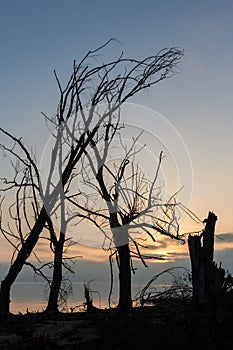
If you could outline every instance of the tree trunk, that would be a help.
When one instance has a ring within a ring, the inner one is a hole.
[[[132,303],[131,280],[131,268],[130,261],[131,259],[129,245],[129,236],[128,229],[127,225],[120,225],[117,216],[117,212],[112,212],[114,213],[110,213],[110,224],[112,231],[115,245],[118,253],[119,264],[119,295],[118,310],[122,312],[126,312],[132,310]]]
[[[132,302],[131,281],[131,277],[130,258],[130,254],[129,245],[128,244],[121,246],[117,247],[117,249],[119,256],[119,298],[118,309],[123,312],[126,312],[131,310],[132,306]]]
[[[58,300],[59,294],[62,278],[62,268],[63,250],[65,239],[65,235],[61,231],[59,240],[55,249],[54,262],[53,276],[50,291],[48,303],[46,310],[46,312],[54,314],[58,313]]]
[[[86,307],[86,311],[89,312],[96,310],[97,310],[97,308],[93,306],[93,301],[90,295],[90,289],[87,284],[84,284],[84,296],[86,301],[85,303]]]
[[[35,224],[31,231],[29,236],[27,238],[19,251],[15,260],[12,265],[11,265],[7,275],[1,283],[0,298],[0,313],[10,313],[10,290],[12,285],[23,267],[25,262],[30,255],[38,240],[41,232],[44,226],[47,219],[47,214],[45,208],[43,207],[40,212]]]
[[[5,280],[4,279],[1,283],[0,296],[0,313],[8,313],[10,312],[9,308],[10,302],[10,291],[11,285]]]
[[[203,253],[203,250],[201,246],[201,237],[199,236],[193,236],[189,235],[188,242],[190,256],[192,271],[192,275],[193,297],[193,303],[197,305],[200,305],[205,303],[206,290],[205,269]]]
[[[214,269],[213,254],[214,256],[214,237],[215,225],[217,218],[214,213],[210,212],[209,213],[205,228],[203,232],[200,236],[193,236],[189,235],[188,242],[190,256],[192,269],[193,298],[193,302],[197,305],[201,305],[206,304],[209,298],[212,286],[214,282],[216,275],[217,274],[213,273]],[[202,236],[203,238],[203,242],[201,242]]]

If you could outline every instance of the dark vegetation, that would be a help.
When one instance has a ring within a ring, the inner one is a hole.
[[[151,348],[164,349],[176,348],[183,349],[232,349],[233,339],[232,325],[233,309],[233,297],[232,292],[228,292],[213,306],[199,308],[194,306],[190,298],[176,297],[160,297],[155,304],[151,303],[150,306],[138,307],[133,308],[130,313],[120,313],[116,309],[94,310],[88,312],[70,313],[63,313],[51,318],[45,313],[18,315],[13,316],[1,326],[0,346],[1,350],[10,349],[56,349],[114,349],[147,349]]]

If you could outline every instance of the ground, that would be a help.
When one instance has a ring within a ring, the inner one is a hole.
[[[74,349],[97,350],[145,349],[192,349],[229,349],[233,349],[233,302],[226,303],[217,308],[213,307],[209,310],[199,310],[195,308],[188,302],[170,300],[165,302],[161,302],[157,305],[140,308],[134,308],[129,314],[122,314],[114,310],[95,310],[91,312],[65,313],[49,318],[43,313],[39,313],[20,315],[15,315],[1,322],[0,345],[0,350],[18,350],[57,349],[70,350]]]

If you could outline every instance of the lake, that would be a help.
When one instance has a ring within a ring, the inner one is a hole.
[[[15,282],[12,288],[10,310],[14,313],[24,313],[28,311],[33,312],[38,311],[42,311],[46,307],[47,303],[48,294],[46,292],[46,284],[43,282]],[[89,285],[93,291],[92,296],[93,300],[93,304],[97,307],[103,308],[108,306],[109,283],[105,282],[93,282]],[[69,296],[67,305],[68,311],[72,306],[72,308],[78,306],[82,307],[84,302],[84,282],[72,282],[73,288],[73,293]],[[111,306],[113,307],[117,305],[118,297],[118,288],[116,284],[111,299]],[[137,283],[132,285],[133,297],[135,296],[142,286]]]

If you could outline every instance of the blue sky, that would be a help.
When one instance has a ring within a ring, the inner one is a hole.
[[[232,209],[233,188],[232,184],[233,168],[232,156],[233,144],[233,105],[232,101],[233,81],[233,46],[232,42],[233,24],[232,18],[233,4],[231,0],[215,1],[171,1],[93,1],[55,0],[25,1],[9,0],[0,2],[0,107],[0,122],[2,127],[23,138],[27,145],[37,145],[39,156],[48,137],[48,131],[40,114],[41,110],[49,115],[55,114],[58,93],[53,73],[55,68],[63,81],[70,75],[73,59],[80,59],[90,49],[94,49],[112,37],[116,38],[121,42],[112,44],[102,59],[106,61],[118,55],[123,50],[126,56],[141,58],[154,53],[165,47],[175,46],[184,49],[185,55],[180,64],[181,72],[149,90],[134,97],[131,101],[156,110],[171,122],[182,136],[190,154],[194,174],[192,199],[189,207],[201,218],[205,218],[209,210],[213,210],[218,217],[217,233],[233,232]]]

